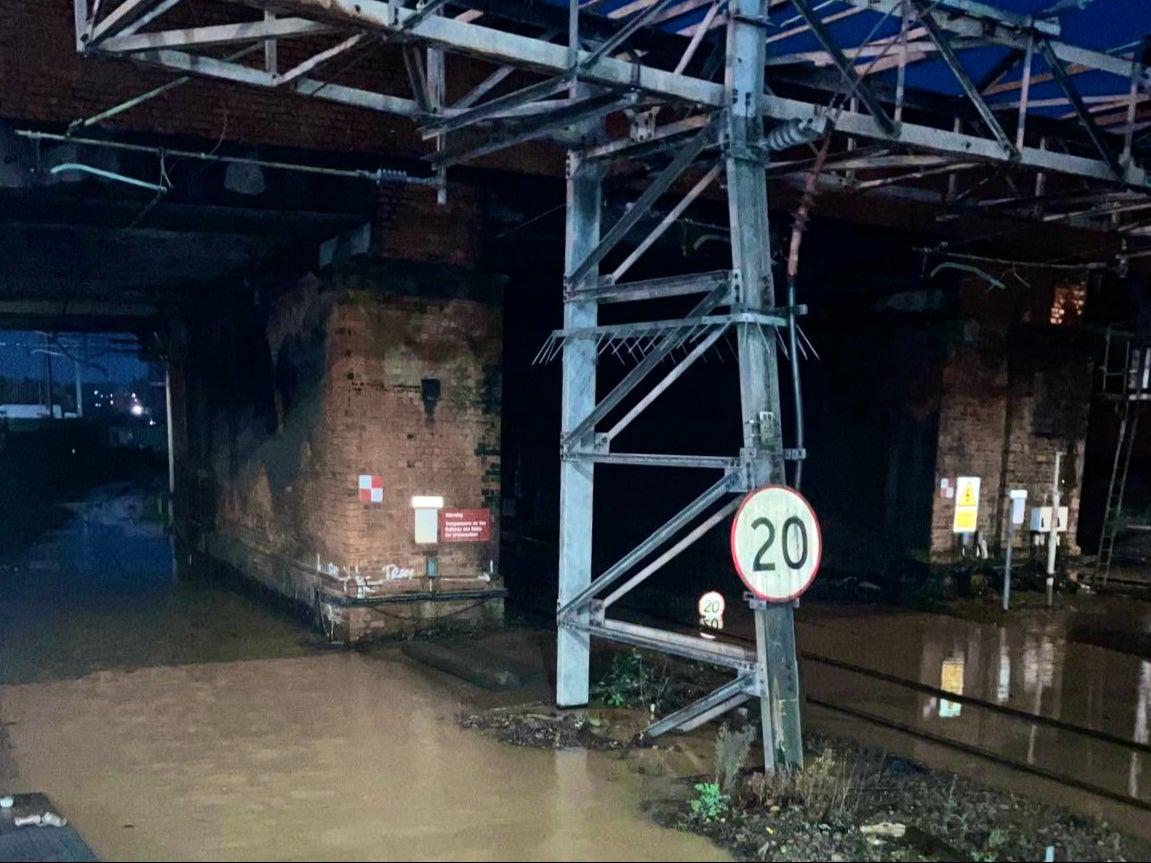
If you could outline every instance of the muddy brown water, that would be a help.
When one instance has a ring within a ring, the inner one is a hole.
[[[730,860],[704,838],[657,827],[642,810],[640,778],[623,761],[607,752],[518,750],[457,726],[457,697],[393,650],[370,655],[321,648],[304,627],[227,588],[175,578],[163,531],[101,506],[0,570],[0,791],[49,794],[105,860]]]
[[[980,623],[949,616],[880,611],[824,615],[814,609],[798,632],[802,649],[814,655],[831,657],[1011,709],[1109,735],[1110,741],[999,713],[980,706],[907,690],[876,679],[810,662],[806,664],[808,691],[812,695],[878,715],[1054,773],[1066,775],[1151,806],[1151,754],[1144,750],[1151,730],[1151,661],[1130,652],[1111,650],[1076,639],[1086,629],[1109,632],[1113,641],[1136,644],[1141,633],[1151,629],[1151,605],[1087,596],[1061,599],[1057,608],[1023,610],[996,622]]]

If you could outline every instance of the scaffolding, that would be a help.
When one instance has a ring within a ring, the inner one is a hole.
[[[700,701],[653,724],[649,734],[695,727],[750,699],[761,699],[767,767],[801,765],[800,695],[791,605],[755,602],[756,650],[613,619],[609,607],[735,511],[739,496],[764,484],[786,482],[785,463],[806,457],[801,447],[784,448],[777,353],[779,343],[803,344],[797,321],[804,307],[775,297],[768,226],[767,177],[808,172],[813,142],[832,137],[822,180],[838,188],[894,193],[996,216],[1023,214],[1142,236],[1151,184],[1138,156],[1148,77],[1138,52],[1098,51],[1064,39],[1058,19],[1017,14],[974,0],[559,0],[535,3],[501,0],[246,0],[74,0],[77,50],[166,68],[182,77],[203,76],[357,106],[410,119],[428,144],[428,162],[441,183],[450,167],[532,140],[555,140],[568,150],[564,324],[542,349],[540,359],[563,358],[557,704],[565,708],[588,703],[591,638],[647,648],[728,668],[734,678]],[[619,452],[612,447],[618,434],[724,337],[736,340],[743,446],[729,457]],[[707,490],[602,573],[592,573],[593,497],[597,464],[711,471],[717,477]],[[727,200],[731,269],[628,281],[632,265],[701,197]],[[341,78],[330,70],[365,51],[401,53],[409,86],[395,93]],[[600,306],[694,295],[700,299],[683,319],[616,325],[600,323]],[[645,166],[643,186],[622,218],[604,222],[604,177],[622,163]],[[620,383],[602,396],[597,388],[597,360],[606,352],[635,361]],[[960,182],[973,171],[1030,175],[1035,185],[1004,193],[983,180],[960,192]],[[487,67],[487,75],[449,102],[448,76],[462,65],[447,54]],[[948,87],[916,87],[920,69],[943,70]],[[974,70],[971,48],[996,54],[995,69]],[[98,114],[103,121],[154,96],[152,91]],[[198,19],[179,18],[180,7],[211,7]],[[1070,186],[1050,195],[1047,177],[1066,177]],[[177,27],[175,20],[208,20],[222,23]],[[1056,94],[1036,99],[1038,87],[1057,87]],[[282,64],[288,44],[298,59]],[[791,154],[772,164],[773,150]],[[931,183],[946,178],[942,196]],[[1087,97],[1076,85],[1092,80]]]

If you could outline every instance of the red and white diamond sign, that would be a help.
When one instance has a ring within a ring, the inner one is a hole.
[[[383,499],[383,485],[382,476],[370,475],[360,475],[358,484],[359,494],[359,500],[363,502],[378,503],[382,503]]]

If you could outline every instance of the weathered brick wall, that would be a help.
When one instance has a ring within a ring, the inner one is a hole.
[[[997,330],[967,320],[950,347],[944,367],[934,509],[932,516],[932,556],[940,561],[957,553],[957,538],[951,533],[956,499],[943,497],[938,484],[946,477],[953,485],[958,476],[977,476],[982,479],[978,528],[993,550],[1001,546],[1007,536],[1008,490],[1016,488],[1028,489],[1028,520],[1031,506],[1049,503],[1055,452],[1064,453],[1062,504],[1069,507],[1068,551],[1079,552],[1075,543],[1092,381],[1091,347],[1070,333],[1052,328]],[[1028,540],[1026,526],[1016,540],[1021,545]]]
[[[1005,489],[1028,489],[1028,520],[1031,506],[1050,505],[1056,453],[1061,452],[1061,506],[1068,506],[1068,531],[1063,545],[1073,554],[1080,551],[1076,541],[1082,493],[1082,481],[1092,393],[1094,359],[1091,344],[1072,333],[1039,330],[1020,332],[1014,341],[1010,361],[1010,395],[1008,420]],[[1000,542],[1005,542],[1007,531],[1007,503],[1003,500],[998,521]]]
[[[424,547],[414,544],[411,498],[417,495],[443,496],[447,508],[489,508],[499,511],[499,391],[500,323],[498,308],[474,301],[393,297],[383,300],[365,292],[340,291],[335,297],[328,323],[322,442],[324,468],[314,501],[323,515],[323,540],[327,554],[344,565],[374,572],[390,565],[424,574]],[[498,527],[488,545],[444,544],[439,547],[441,571],[445,577],[476,578],[498,554]],[[355,483],[359,474],[378,474],[384,478],[384,500],[382,504],[359,503]],[[435,404],[422,399],[422,381],[438,380],[441,394]]]
[[[483,222],[483,193],[475,187],[452,183],[446,204],[438,205],[436,189],[417,186],[386,186],[379,189],[373,229],[373,253],[381,257],[475,268],[480,262],[480,227]]]
[[[982,480],[978,528],[982,534],[992,533],[995,515],[994,503],[1000,496],[1008,382],[1006,335],[1003,331],[990,331],[973,321],[957,323],[952,330],[943,371],[934,506],[932,514],[931,549],[933,558],[950,554],[957,548],[952,529],[955,501],[944,497],[940,491],[940,480],[947,478],[954,485],[957,476],[979,476]]]
[[[306,277],[277,295],[266,309],[231,309],[192,325],[186,367],[194,400],[189,405],[190,471],[212,487],[194,514],[210,548],[257,579],[301,602],[311,602],[315,589],[357,596],[355,575],[371,582],[367,594],[425,593],[434,587],[425,577],[425,547],[414,543],[413,495],[442,495],[447,508],[492,510],[491,542],[439,544],[440,592],[498,588],[501,311],[498,280],[446,266],[375,261]],[[361,502],[357,481],[361,474],[383,477],[383,502]],[[441,397],[433,404],[424,402],[423,380],[439,380]],[[400,628],[418,623],[410,610],[391,614]],[[494,566],[494,582],[479,577]]]

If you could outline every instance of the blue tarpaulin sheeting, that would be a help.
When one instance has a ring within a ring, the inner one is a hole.
[[[1015,15],[1034,16],[1059,24],[1058,41],[1127,58],[1142,54],[1143,39],[1151,33],[1151,0],[982,0],[981,5]],[[886,14],[836,0],[807,0],[843,49],[848,50],[900,33],[899,11]],[[823,50],[790,1],[772,4],[767,32],[769,60]],[[961,86],[947,63],[934,52],[918,60],[911,51],[911,59],[905,72],[908,89],[944,96],[962,96]],[[964,47],[960,41],[956,49],[961,63],[973,81],[983,82],[1005,63],[1015,49],[1004,46]],[[1063,98],[1059,85],[1051,80],[1043,57],[1034,56],[1031,91],[1032,113],[1055,117],[1065,116],[1070,110],[1067,104],[1044,105],[1045,101]],[[1127,98],[1131,82],[1111,73],[1073,70],[1076,89],[1091,105],[1104,97]],[[684,0],[673,0],[657,18],[672,14],[654,26],[670,33],[689,33],[703,18],[709,6]],[[1023,75],[1020,62],[1015,64],[987,94],[987,101],[993,105],[1007,105],[1018,101],[1018,83]],[[638,0],[584,1],[589,12],[623,21],[649,4]],[[897,73],[894,68],[874,73],[876,79],[893,82]],[[925,4],[939,12],[949,11],[947,0]],[[872,57],[859,58],[857,66],[865,70]],[[567,6],[566,0],[548,0],[557,5]]]

